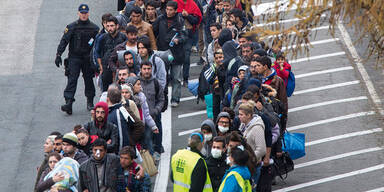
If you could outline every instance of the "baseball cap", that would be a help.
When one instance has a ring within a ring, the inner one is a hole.
[[[79,12],[82,13],[88,13],[89,9],[88,5],[86,4],[81,4],[78,9]]]

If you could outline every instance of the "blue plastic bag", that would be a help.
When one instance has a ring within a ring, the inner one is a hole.
[[[287,131],[288,132],[285,132],[283,141],[282,150],[289,153],[289,154],[293,160],[300,158],[304,156],[305,156],[305,134],[301,133],[291,133]]]
[[[286,70],[289,71],[289,75],[288,77],[286,91],[287,97],[289,97],[293,94],[295,87],[295,77],[293,73],[293,72],[290,71],[290,70]]]
[[[188,84],[188,90],[195,96],[199,95],[198,94],[198,91],[199,81],[189,81]]]
[[[207,117],[211,119],[213,119],[213,98],[212,94],[208,94],[204,96],[205,101],[206,105]]]

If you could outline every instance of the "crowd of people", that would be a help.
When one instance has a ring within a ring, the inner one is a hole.
[[[161,113],[168,109],[168,84],[172,87],[170,107],[179,107],[182,86],[188,85],[191,52],[196,49],[200,58],[198,64],[203,66],[198,89],[206,90],[204,94],[212,94],[213,108],[213,117],[202,122],[200,132],[191,133],[187,149],[178,150],[172,157],[171,165],[171,177],[174,191],[270,191],[273,180],[271,162],[282,155],[282,136],[286,129],[288,105],[286,89],[291,68],[281,50],[281,43],[276,39],[270,48],[255,35],[245,33],[252,29],[253,17],[250,7],[250,2],[239,0],[132,0],[126,0],[117,16],[107,13],[102,15],[102,29],[89,20],[89,7],[85,4],[80,5],[78,11],[79,19],[66,27],[58,48],[55,61],[57,68],[62,65],[62,55],[69,44],[68,58],[64,60],[65,74],[68,79],[64,93],[65,103],[60,109],[71,116],[79,73],[83,73],[87,106],[92,120],[81,125],[76,125],[70,133],[51,132],[44,142],[44,161],[39,165],[34,191],[85,191],[89,192],[136,191],[151,191],[151,182],[142,158],[143,151],[148,151],[157,164],[163,151]],[[97,85],[102,92],[99,102],[94,105],[95,89],[93,78],[96,73]]]

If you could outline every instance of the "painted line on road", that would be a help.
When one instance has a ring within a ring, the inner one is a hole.
[[[365,96],[361,96],[359,97],[355,97],[343,99],[334,100],[322,102],[308,105],[297,107],[289,109],[288,108],[288,112],[295,112],[308,109],[324,106],[333,104],[337,104],[342,103],[356,101],[369,99]]]
[[[384,168],[384,164],[381,164],[374,166],[362,169],[361,169],[346,173],[320,179],[304,183],[288,187],[277,190],[274,190],[274,192],[283,192],[292,191],[303,188],[311,186],[328,182],[345,178],[349,177],[366,173],[382,169]]]
[[[329,29],[329,25],[325,26],[322,26],[310,29],[312,31],[322,30],[325,29]],[[275,35],[271,35],[267,36],[260,39],[262,40],[270,38],[274,38],[277,36]],[[296,32],[292,32],[288,34],[291,34],[289,35],[296,34]],[[279,34],[278,37],[281,37],[281,34]]]
[[[341,83],[333,84],[319,87],[313,88],[297,91],[294,92],[293,95],[299,95],[301,94],[313,92],[325,90],[335,88],[347,86],[352,85],[359,84],[359,80],[354,80],[356,81],[352,81]]]
[[[362,63],[362,61],[354,46],[350,37],[348,33],[342,23],[339,21],[337,24],[345,43],[351,54],[354,59],[356,65],[358,70],[362,77],[363,81],[364,82],[373,101],[376,107],[380,114],[380,115],[384,115],[384,111],[383,109],[381,100],[377,93],[373,84],[369,76]]]
[[[354,68],[352,66],[348,66],[346,67],[341,67],[332,69],[317,71],[303,74],[297,75],[295,75],[295,79],[303,78],[305,77],[317,75],[332,73],[337,72],[349,70],[353,70]]]
[[[311,142],[307,142],[306,141],[305,146],[310,146],[314,145],[328,142],[342,139],[359,136],[375,133],[380,132],[384,131],[383,130],[382,128],[376,128],[374,129],[366,130],[362,131],[354,132],[341,135],[339,135],[331,137],[321,139],[312,141]]]
[[[332,39],[328,39],[316,41],[310,42],[310,45],[316,45],[329,43],[341,40],[338,38],[330,38]],[[285,51],[283,50],[294,48],[298,46],[296,45],[292,45],[294,46],[283,47],[282,50]],[[302,47],[308,44],[304,44],[304,43],[300,45]]]
[[[335,52],[337,53],[326,54],[315,56],[302,58],[300,59],[293,60],[289,62],[290,64],[302,62],[307,61],[311,61],[319,59],[333,57],[343,55],[345,55],[345,52]]]
[[[293,126],[286,129],[289,131],[291,131],[306,128],[319,125],[325,124],[338,121],[349,119],[366,116],[373,115],[376,113],[373,111],[369,111],[367,112],[363,112],[355,113],[347,115],[335,117],[334,118],[330,118],[323,120],[315,121],[310,123],[300,124],[302,125]]]
[[[182,118],[194,116],[204,114],[206,113],[206,110],[202,110],[202,111],[193,112],[189,113],[181,114],[183,115],[178,115],[178,118]]]
[[[305,19],[307,18],[292,18],[294,19],[289,19],[281,20],[278,22],[280,24],[293,22],[300,21]],[[274,25],[278,23],[277,22],[266,22],[268,23],[264,23],[256,24],[255,27],[261,27],[270,25]],[[322,18],[327,16],[324,14],[321,15]]]
[[[169,99],[168,103],[169,105],[167,110],[163,113],[162,112],[163,136],[163,141],[164,153],[161,154],[161,158],[159,162],[158,170],[158,174],[156,177],[155,185],[154,187],[154,191],[159,192],[166,192],[167,190],[168,181],[169,175],[169,167],[171,154],[172,138],[172,108],[170,105],[170,101],[171,97],[167,98]],[[168,86],[168,93],[172,93],[172,88]]]
[[[197,97],[195,96],[190,96],[188,97],[180,98],[180,102],[187,101],[195,99],[197,99]]]
[[[304,163],[298,164],[293,167],[296,169],[301,168],[318,164],[330,161],[344,158],[356,155],[365,154],[370,152],[374,152],[379,151],[384,149],[381,147],[373,147],[375,148],[371,148],[360,150],[350,152],[337,155],[310,161]]]
[[[367,191],[365,192],[383,192],[384,191],[384,187],[379,187],[381,188],[378,188]]]
[[[195,128],[195,129],[184,131],[178,133],[178,136],[181,136],[190,134],[197,131],[200,131],[200,128]]]

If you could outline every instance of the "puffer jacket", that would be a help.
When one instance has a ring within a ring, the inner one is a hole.
[[[83,191],[86,189],[91,192],[99,192],[99,186],[98,181],[99,181],[98,177],[96,164],[97,164],[96,160],[92,157],[91,158],[82,164],[81,165],[79,169],[79,176],[78,191]],[[116,191],[117,180],[118,168],[120,163],[117,155],[108,153],[109,154],[106,154],[103,161],[104,165],[103,176],[104,174],[102,181],[104,186],[113,190],[114,191]]]

